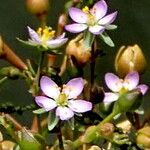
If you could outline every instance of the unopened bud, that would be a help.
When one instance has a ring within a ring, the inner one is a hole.
[[[72,56],[72,57],[77,64],[83,66],[88,62],[91,60],[91,53],[89,48],[88,50],[84,44],[83,39],[78,40],[79,37],[76,38],[70,41],[68,45],[67,46],[66,51],[67,55]]]
[[[58,23],[57,32],[57,36],[61,35],[63,33],[65,25],[67,24],[67,16],[64,12],[64,14],[62,14],[59,16]]]
[[[150,148],[150,126],[147,126],[139,130],[137,135],[136,142],[139,146],[139,147],[144,148]]]
[[[95,145],[91,146],[88,150],[103,150],[101,148]]]
[[[26,5],[28,10],[33,14],[37,15],[41,15],[47,13],[47,12],[49,8],[49,0],[26,0]]]
[[[0,38],[0,58],[2,58],[6,60],[14,66],[18,68],[18,69],[25,70],[27,69],[27,65],[15,54],[7,44],[3,41],[1,37]]]
[[[146,60],[144,55],[140,47],[136,44],[133,46],[126,46],[128,47],[123,46],[120,48],[116,56],[115,61],[115,67],[116,71],[120,77],[125,77],[128,73],[132,71],[136,71],[140,73],[141,73],[145,70],[146,64]]]
[[[115,129],[113,124],[109,123],[106,123],[99,126],[99,131],[100,135],[105,137],[109,137],[113,134],[114,130]]]
[[[4,141],[0,143],[0,150],[13,150],[15,146],[15,143],[10,141]]]

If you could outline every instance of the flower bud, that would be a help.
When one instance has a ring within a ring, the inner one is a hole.
[[[113,134],[114,130],[115,129],[113,124],[109,123],[106,123],[99,126],[99,132],[101,136],[105,137],[109,137]]]
[[[136,143],[140,146],[138,147],[145,148],[150,148],[150,126],[147,126],[139,130],[136,138]]]
[[[49,8],[49,0],[26,0],[26,6],[27,8],[32,14],[39,15],[47,13],[47,12]]]
[[[90,49],[91,48],[87,49],[84,44],[83,39],[78,40],[79,37],[80,39],[79,35],[78,37],[70,41],[68,45],[67,46],[66,51],[67,55],[72,56],[73,59],[75,63],[77,63],[79,65],[83,66],[88,62],[91,60],[91,54]]]
[[[15,143],[11,141],[4,141],[0,143],[0,150],[13,150],[15,146]]]
[[[120,77],[125,77],[128,73],[132,71],[136,71],[140,73],[141,73],[145,70],[146,64],[146,60],[144,55],[140,47],[136,44],[133,46],[126,46],[128,47],[123,46],[120,48],[116,56],[115,61],[115,67],[116,71]]]
[[[18,69],[25,70],[27,69],[27,65],[15,54],[7,44],[3,41],[1,37],[0,38],[0,58],[2,58],[6,60],[14,66],[18,68]]]
[[[88,150],[103,150],[101,148],[95,145],[91,146]]]

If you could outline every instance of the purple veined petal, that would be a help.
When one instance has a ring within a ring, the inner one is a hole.
[[[119,79],[119,77],[112,73],[106,73],[105,76],[105,80],[106,84],[110,90],[112,90],[114,92],[119,92],[123,86],[121,79]]]
[[[58,48],[65,44],[68,40],[68,38],[64,38],[60,39],[55,39],[47,41],[46,43],[49,48],[52,49]]]
[[[95,26],[90,26],[89,29],[90,32],[96,35],[98,35],[102,33],[105,29],[103,26],[97,25],[93,25]]]
[[[85,13],[81,10],[77,8],[73,7],[72,6],[69,10],[69,14],[73,21],[77,22],[78,23],[86,23],[87,22],[87,18],[88,18],[86,13]]]
[[[107,12],[107,5],[105,1],[103,0],[101,0],[96,3],[95,4],[91,10],[91,12],[96,18],[96,20],[98,20],[105,16]]]
[[[62,106],[58,107],[57,106],[56,112],[56,116],[59,116],[61,120],[68,120],[74,116],[74,114],[72,110],[70,108],[66,107],[60,107]]]
[[[113,12],[115,13],[112,13],[99,20],[98,24],[103,25],[108,25],[112,23],[116,18],[117,14],[117,12]]]
[[[149,88],[147,85],[143,84],[139,85],[138,84],[137,88],[140,89],[141,93],[144,95],[145,95]]]
[[[66,30],[72,33],[78,33],[83,31],[89,27],[85,24],[81,24],[73,23],[75,24],[66,25],[65,28]]]
[[[82,91],[84,86],[84,82],[82,78],[75,78],[71,80],[65,85],[64,86],[62,90],[62,92],[64,92],[68,97],[68,99],[73,99],[74,97],[74,99],[81,94]]]
[[[89,111],[92,109],[92,103],[84,100],[72,100],[68,101],[68,107],[73,111],[79,113],[81,113]]]
[[[131,72],[127,74],[124,80],[124,84],[123,85],[126,89],[130,90],[134,90],[132,89],[136,88],[137,84],[138,86],[139,80],[139,76],[138,72],[134,72],[136,71],[132,72]]]
[[[54,81],[49,78],[45,76],[42,76],[41,80],[40,81],[40,86],[45,95],[46,95],[54,99],[57,99],[59,97],[60,93],[60,89]]]
[[[47,111],[49,111],[55,108],[57,105],[55,101],[51,99],[44,96],[36,96],[35,99],[36,103],[41,107],[43,108]]]
[[[107,92],[106,91],[105,96],[103,102],[107,104],[111,103],[117,100],[118,100],[119,96],[117,93]]]
[[[27,28],[28,28],[29,35],[32,41],[37,42],[35,43],[40,43],[41,41],[41,40],[38,34],[32,29],[28,26]]]

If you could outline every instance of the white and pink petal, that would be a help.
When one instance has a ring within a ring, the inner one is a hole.
[[[117,14],[117,12],[113,12],[115,13],[112,13],[106,16],[99,20],[98,24],[103,25],[108,25],[112,23],[112,21],[113,23],[116,18]]]
[[[143,84],[140,85],[139,86],[138,84],[137,89],[141,89],[140,90],[143,96],[144,95],[145,95],[149,88],[147,85]]]
[[[107,5],[105,1],[103,0],[102,0],[98,1],[98,2],[94,4],[93,8],[91,9],[91,13],[95,16],[97,21],[106,15],[107,11]]]
[[[55,101],[47,97],[43,96],[36,96],[35,98],[35,102],[38,103],[36,104],[43,108],[47,111],[49,111],[55,108],[57,105]]]
[[[41,40],[39,36],[33,29],[28,26],[27,28],[28,28],[29,35],[32,41],[37,43],[40,44]]]
[[[62,90],[62,92],[66,94],[68,97],[68,99],[73,99],[80,95],[83,89],[84,85],[84,80],[81,78],[73,78],[75,79],[71,79],[66,85],[65,84]]]
[[[125,78],[124,80],[124,84],[123,85],[126,89],[131,90],[135,89],[139,82],[139,76],[138,72],[133,71],[133,72],[128,73]]]
[[[117,93],[107,92],[106,91],[105,96],[103,102],[108,104],[118,100],[119,96]]]
[[[104,33],[105,28],[103,26],[97,25],[93,25],[95,26],[90,26],[89,29],[90,32],[96,35],[102,34],[103,31]]]
[[[48,77],[46,76],[42,76],[41,81],[40,79],[40,84],[41,90],[42,90],[44,94],[51,98],[56,99],[59,97],[60,93],[60,89],[55,82]]]
[[[81,24],[75,23],[74,24],[70,24],[65,26],[65,29],[70,32],[73,33],[78,33],[83,31],[89,27],[85,24]]]
[[[69,15],[72,19],[74,21],[78,23],[86,23],[87,22],[87,18],[88,18],[86,13],[85,13],[81,10],[79,8],[71,7],[69,10]]]
[[[55,39],[47,41],[46,43],[49,48],[52,49],[58,48],[65,44],[68,40],[68,38],[63,38],[59,39]]]
[[[60,106],[61,107],[57,107],[56,112],[56,116],[60,117],[61,120],[68,120],[74,116],[74,115],[73,111],[69,108],[68,107],[64,107]]]
[[[112,73],[106,73],[105,76],[105,80],[106,84],[110,90],[112,90],[114,92],[119,92],[123,86],[121,78],[120,80],[119,77]]]
[[[84,100],[72,100],[68,101],[68,107],[73,111],[79,113],[81,113],[89,111],[92,109],[92,103]]]

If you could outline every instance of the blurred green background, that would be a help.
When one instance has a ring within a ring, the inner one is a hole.
[[[102,49],[105,50],[106,54],[103,58],[98,59],[97,64],[97,68],[96,72],[97,76],[97,81],[101,83],[106,72],[115,72],[113,64],[114,64],[114,58],[118,49],[122,45],[132,45],[136,43],[140,46],[145,54],[147,61],[148,65],[146,71],[142,77],[142,82],[150,85],[150,60],[149,62],[150,54],[150,22],[150,0],[106,0],[110,8],[110,12],[115,11],[113,10],[118,10],[118,15],[117,19],[115,23],[118,25],[118,29],[109,33],[114,42],[116,46],[113,49],[104,44],[102,45]],[[23,39],[28,39],[27,26],[29,26],[35,29],[38,27],[38,21],[36,17],[27,12],[25,5],[25,0],[0,0],[0,33],[4,39],[9,45],[19,56],[25,60],[28,58],[36,60],[36,56],[35,51],[29,50],[21,46],[16,39],[16,37]],[[0,103],[8,102],[8,101],[13,103],[17,105],[24,105],[33,102],[31,95],[27,92],[27,86],[24,82],[20,80],[14,81],[9,80],[0,87]],[[48,25],[53,27],[55,30],[56,24],[59,14],[63,12],[63,4],[66,0],[53,0],[51,3],[51,8],[49,12],[48,21]],[[4,66],[9,65],[6,61],[1,60],[0,67]],[[29,122],[28,118],[24,117],[25,121]],[[148,94],[145,101],[149,101]]]

